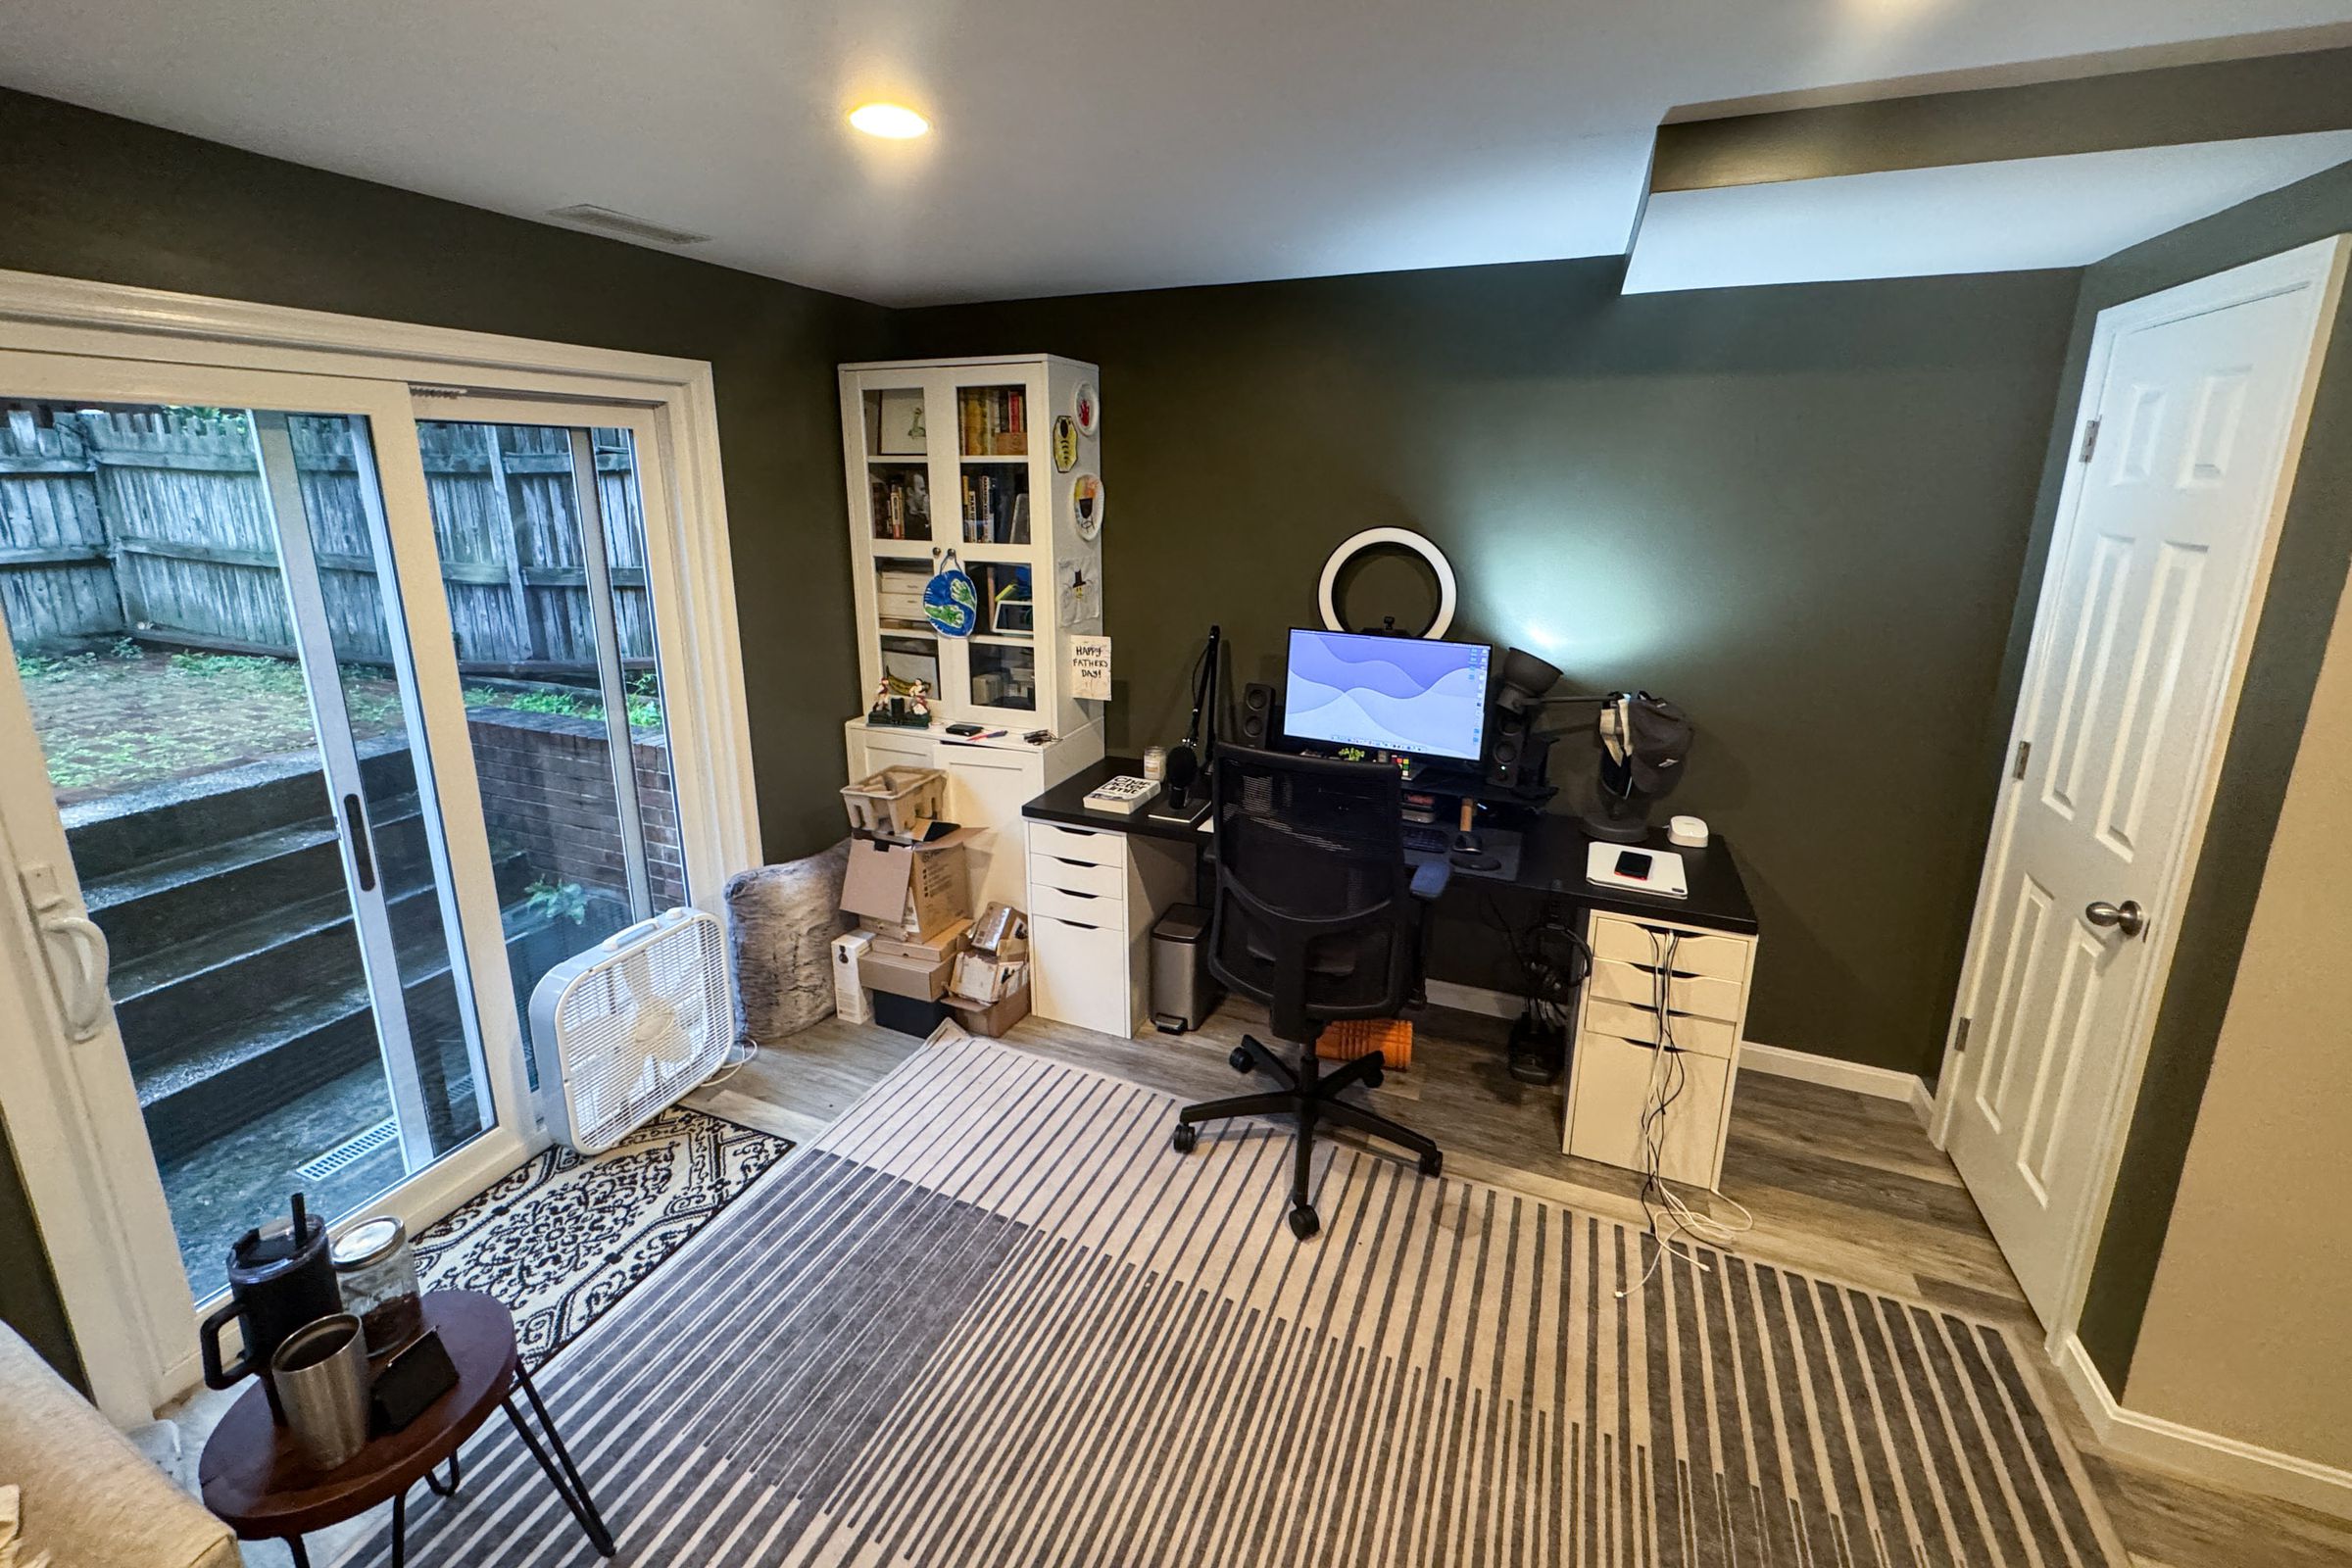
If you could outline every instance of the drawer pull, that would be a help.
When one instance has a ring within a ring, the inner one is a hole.
[[[1058,888],[1054,890],[1068,897],[1093,901],[1102,895],[1067,888]]]
[[[1078,866],[1090,866],[1094,863],[1069,858],[1057,857],[1051,857],[1063,864]]]
[[[1084,922],[1080,922],[1054,915],[1045,915],[1043,917],[1073,928],[1091,931],[1101,929],[1097,925]]]

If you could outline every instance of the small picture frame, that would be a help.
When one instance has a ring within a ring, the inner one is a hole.
[[[1074,389],[1071,412],[1079,433],[1090,438],[1099,434],[1101,410],[1099,394],[1093,381],[1081,380]]]
[[[924,456],[928,443],[923,391],[918,388],[887,389],[880,392],[876,452],[880,456]]]

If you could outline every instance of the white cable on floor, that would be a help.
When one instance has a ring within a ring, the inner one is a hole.
[[[1656,963],[1654,1001],[1659,1033],[1641,1123],[1644,1179],[1641,1199],[1648,1225],[1644,1234],[1653,1242],[1653,1257],[1639,1280],[1614,1294],[1619,1300],[1643,1290],[1670,1254],[1704,1274],[1710,1267],[1686,1248],[1678,1249],[1675,1243],[1685,1235],[1721,1248],[1755,1228],[1752,1212],[1715,1188],[1703,1191],[1739,1212],[1736,1224],[1695,1211],[1662,1173],[1668,1109],[1682,1092],[1686,1076],[1681,1050],[1673,1044],[1671,1002],[1672,962],[1679,945],[1679,933],[1649,932]],[[1665,1233],[1660,1235],[1659,1215],[1662,1208],[1667,1220]]]
[[[743,1069],[761,1051],[759,1042],[748,1036],[740,1036],[729,1048],[730,1053],[737,1047],[742,1048],[742,1056],[731,1060],[723,1059],[720,1065],[698,1085],[698,1089],[713,1088],[726,1082]]]

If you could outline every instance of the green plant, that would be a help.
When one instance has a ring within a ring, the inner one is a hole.
[[[542,877],[532,882],[525,890],[525,906],[533,913],[551,919],[564,919],[576,925],[584,922],[587,911],[587,893],[577,882],[561,883]]]
[[[110,646],[107,657],[120,662],[131,662],[140,660],[143,656],[141,645],[132,637],[126,635],[117,638]]]

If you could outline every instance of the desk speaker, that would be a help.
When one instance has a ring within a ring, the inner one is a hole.
[[[1239,741],[1245,746],[1260,750],[1271,749],[1279,735],[1280,725],[1276,687],[1265,683],[1250,683],[1245,686],[1239,721]]]
[[[1487,766],[1487,780],[1494,785],[1531,793],[1542,790],[1547,782],[1548,752],[1554,738],[1551,734],[1532,732],[1523,721],[1498,723],[1491,743]]]

